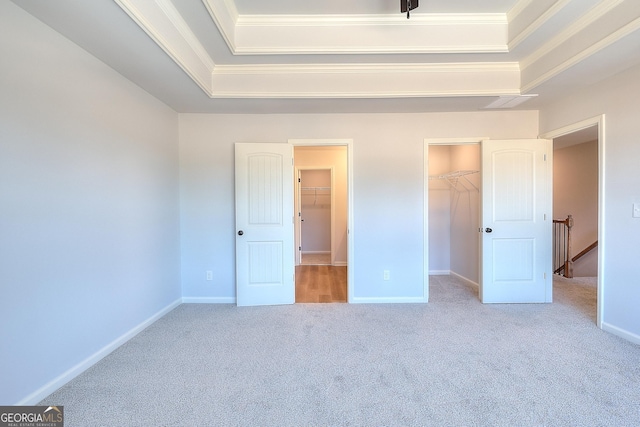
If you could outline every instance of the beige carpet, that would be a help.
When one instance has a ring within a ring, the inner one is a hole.
[[[556,279],[554,304],[480,304],[475,287],[448,277],[436,276],[431,281],[432,302],[426,304],[301,304],[271,307],[238,307],[231,305],[182,304],[84,373],[40,403],[46,405],[65,405],[66,427],[117,426],[638,426],[640,418],[640,347],[598,329],[595,324],[595,287],[588,281]]]

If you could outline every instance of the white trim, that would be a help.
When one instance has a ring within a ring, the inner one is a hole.
[[[531,65],[567,41],[572,37],[582,31],[602,17],[611,10],[620,4],[624,0],[608,0],[610,1],[600,3],[591,9],[577,20],[563,30],[531,54],[523,59],[520,63],[521,68],[523,71]]]
[[[606,37],[587,47],[579,53],[566,60],[543,74],[536,79],[522,87],[521,92],[526,93],[584,60],[625,37],[626,36],[640,29],[640,18],[637,18]]]
[[[348,196],[347,241],[347,302],[352,304],[354,297],[354,252],[354,207],[353,184],[353,139],[289,139],[288,143],[293,146],[347,146],[347,192]]]
[[[215,68],[214,62],[209,56],[206,51],[177,10],[169,0],[157,0],[153,2],[147,2],[140,0],[114,0],[121,8],[153,40],[207,95],[211,96],[213,91],[212,80],[212,74]],[[152,15],[154,19],[149,19]]]
[[[317,14],[307,15],[301,14],[295,15],[269,14],[251,15],[247,14],[239,15],[236,23],[236,27],[306,27],[317,26],[321,27],[348,26],[405,26],[444,25],[494,24],[507,25],[507,15],[503,13],[432,13],[413,15],[411,20],[407,20],[403,14]]]
[[[282,14],[242,15],[224,4],[232,0],[204,0],[205,5],[233,55],[309,54],[314,53],[334,54],[339,53],[367,54],[378,53],[433,53],[437,52],[452,53],[458,52],[485,53],[508,52],[507,39],[508,18],[506,13],[456,13],[419,14],[407,21],[402,14],[358,14],[308,15]],[[408,26],[424,35],[421,40],[428,42],[408,44],[405,31]],[[355,43],[349,47],[344,44],[344,36],[341,40],[334,37],[336,31],[350,30],[347,38]],[[370,37],[372,27],[377,27],[386,37],[377,41]],[[445,43],[452,34],[456,34],[452,43]],[[283,30],[287,35],[281,38]]]
[[[479,62],[481,63],[399,64],[383,64],[379,63],[365,64],[255,64],[221,65],[216,66],[212,75],[212,83],[216,88],[211,98],[359,98],[363,99],[376,98],[474,96],[519,96],[521,80],[519,65],[514,62],[493,63]],[[330,74],[334,77],[329,79],[325,78]]]
[[[230,50],[234,52],[236,48],[235,41],[235,27],[239,18],[239,14],[235,6],[235,2],[231,0],[202,0],[206,8],[217,27]]]
[[[507,13],[507,18],[509,23],[510,23],[516,19],[524,10],[532,4],[533,0],[519,0]]]
[[[21,406],[28,405],[34,405],[55,391],[81,374],[122,345],[159,319],[174,309],[182,303],[182,299],[180,297],[145,320],[82,361],[69,369],[19,401],[15,405]]]
[[[491,139],[488,137],[480,137],[482,138],[474,137],[464,137],[462,138],[425,138],[424,142],[427,146],[430,145],[479,145],[482,141]]]
[[[570,2],[570,0],[558,0],[549,8],[545,10],[542,14],[508,42],[509,51],[514,49],[522,42],[536,31]]]
[[[597,318],[596,322],[598,327],[603,328],[605,315],[604,310],[604,299],[605,255],[606,251],[605,228],[605,201],[606,197],[605,186],[605,158],[606,154],[605,121],[605,114],[583,120],[546,133],[539,137],[546,139],[552,139],[593,126],[598,126],[598,234],[598,259],[597,296]]]
[[[389,46],[373,45],[365,47],[344,45],[334,46],[314,46],[296,47],[292,46],[268,47],[239,47],[235,49],[235,55],[279,55],[284,54],[297,55],[320,54],[385,54],[412,53],[417,54],[440,53],[508,53],[508,46],[501,44],[496,44],[492,45],[456,45],[428,46]]]
[[[333,64],[233,64],[217,65],[214,71],[215,75],[268,75],[291,74],[363,74],[372,73],[376,74],[383,73],[446,73],[457,72],[474,74],[478,72],[520,72],[519,62],[475,62],[469,63],[453,62],[445,63],[424,63],[420,64],[410,63],[369,63],[363,64],[355,63]]]
[[[627,340],[635,344],[640,345],[640,335],[635,334],[631,332],[605,322],[601,326],[602,330]]]
[[[304,91],[295,92],[291,91],[266,91],[232,90],[224,91],[220,90],[213,94],[210,98],[221,99],[237,98],[246,99],[292,99],[301,98],[324,99],[348,99],[352,98],[361,99],[402,98],[417,98],[421,97],[430,98],[457,97],[495,97],[513,95],[520,95],[520,90],[514,89],[461,90],[437,91],[416,90],[408,91],[395,91],[373,92],[368,89],[360,91],[323,91],[320,89],[314,92]],[[316,80],[308,85],[311,86],[318,83]],[[252,83],[259,84],[260,78]]]
[[[427,273],[431,276],[449,276],[451,273],[451,271],[449,270],[431,270]]]
[[[236,297],[182,297],[182,303],[187,304],[236,304]]]
[[[476,282],[470,279],[455,272],[451,271],[450,274],[450,275],[455,277],[458,279],[479,289],[480,285]]]
[[[155,0],[158,5],[183,38],[189,47],[196,54],[198,58],[211,73],[215,65],[214,62],[182,16],[171,1],[167,0]]]
[[[545,133],[540,135],[539,138],[544,139],[553,139],[572,133],[597,125],[604,124],[604,115],[600,115],[577,122]]]

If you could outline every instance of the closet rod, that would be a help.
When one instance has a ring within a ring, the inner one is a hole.
[[[451,186],[453,190],[460,192],[463,191],[457,187],[459,183],[463,190],[468,192],[472,190],[479,191],[478,187],[470,181],[466,176],[469,175],[479,173],[479,171],[475,170],[460,170],[456,171],[453,171],[445,174],[429,176],[429,180],[444,180]],[[462,178],[463,181],[459,180]]]

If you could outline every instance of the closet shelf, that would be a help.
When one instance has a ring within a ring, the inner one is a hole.
[[[453,171],[445,174],[429,176],[429,180],[443,180],[447,182],[451,187],[454,191],[461,192],[468,192],[474,190],[479,191],[478,187],[470,181],[467,177],[469,175],[476,174],[480,172],[476,170],[459,170],[457,171]]]
[[[302,187],[302,190],[305,191],[315,191],[313,192],[322,191],[330,191],[331,189],[331,187]]]
[[[327,196],[331,196],[331,187],[301,187],[301,196],[313,196],[314,199],[312,204],[314,205],[318,204],[318,197]],[[306,203],[303,201],[303,205],[310,205],[310,203]],[[319,203],[322,205],[326,205],[328,203]],[[330,204],[330,199],[329,202]]]

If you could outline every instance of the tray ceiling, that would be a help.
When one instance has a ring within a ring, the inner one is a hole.
[[[400,11],[399,0],[368,0],[305,2],[290,0],[123,0],[91,2],[80,0],[13,0],[19,5],[179,112],[275,113],[280,112],[381,112],[466,111],[487,108],[530,108],[640,63],[640,3],[635,0],[423,0],[408,20]]]

